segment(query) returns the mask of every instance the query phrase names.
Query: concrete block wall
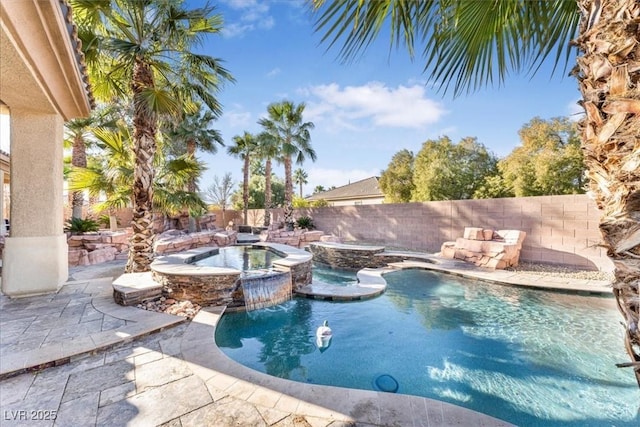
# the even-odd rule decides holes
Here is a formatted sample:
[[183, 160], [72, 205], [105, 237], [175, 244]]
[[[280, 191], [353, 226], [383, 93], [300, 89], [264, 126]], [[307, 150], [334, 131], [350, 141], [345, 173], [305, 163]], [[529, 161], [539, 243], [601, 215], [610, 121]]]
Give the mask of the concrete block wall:
[[527, 234], [520, 257], [522, 261], [557, 264], [597, 270], [611, 271], [614, 267], [606, 255], [606, 250], [600, 246], [602, 241], [598, 227], [600, 214], [594, 202], [585, 195], [567, 195], [515, 198], [429, 202], [423, 203], [388, 204], [301, 209], [296, 211], [296, 216], [311, 215], [317, 229], [340, 236], [346, 241], [363, 241], [433, 253], [439, 251], [443, 242], [462, 237], [465, 227], [524, 230]]

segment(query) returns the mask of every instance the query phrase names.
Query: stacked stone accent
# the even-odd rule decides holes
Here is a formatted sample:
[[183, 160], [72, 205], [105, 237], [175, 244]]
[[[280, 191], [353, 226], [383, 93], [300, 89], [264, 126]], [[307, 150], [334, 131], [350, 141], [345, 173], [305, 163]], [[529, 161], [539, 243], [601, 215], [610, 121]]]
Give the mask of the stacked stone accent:
[[128, 243], [130, 235], [127, 231], [108, 232], [104, 232], [83, 234], [79, 235], [71, 235], [67, 241], [69, 249], [68, 262], [69, 266], [81, 266], [97, 264], [118, 259], [126, 259], [128, 251]]
[[162, 295], [162, 285], [153, 279], [151, 272], [146, 272], [142, 273], [125, 273], [112, 282], [113, 290], [113, 296], [116, 303], [125, 306], [131, 306], [139, 304], [149, 300], [154, 300]]
[[522, 244], [526, 236], [526, 232], [517, 230], [503, 230], [495, 231], [488, 229], [473, 227], [465, 227], [463, 238], [457, 238], [455, 242], [446, 242], [442, 244], [440, 255], [445, 258], [450, 259], [457, 259], [472, 263], [478, 266], [493, 269], [503, 269], [518, 265]]
[[160, 235], [154, 245], [154, 252], [159, 255], [174, 253], [196, 248], [210, 246], [215, 246], [222, 247], [236, 244], [237, 240], [237, 232], [232, 230], [223, 230], [219, 229], [186, 234], [177, 230], [171, 230]]
[[300, 248], [304, 248], [313, 242], [324, 241], [335, 241], [340, 240], [335, 236], [327, 236], [323, 231], [315, 230], [310, 231], [305, 229], [298, 229], [291, 231], [287, 231], [283, 229], [275, 229], [271, 227], [267, 230], [265, 230], [260, 233], [260, 240], [263, 242], [268, 242], [284, 244]]
[[333, 267], [352, 270], [359, 270], [365, 268], [377, 268], [385, 266], [389, 261], [383, 257], [375, 256], [384, 252], [385, 248], [381, 246], [362, 246], [325, 242], [327, 243], [315, 242], [310, 245], [309, 249], [313, 256], [313, 260]]
[[234, 306], [238, 306], [240, 301], [242, 301], [242, 290], [240, 286], [240, 271], [234, 271], [226, 268], [227, 273], [217, 272], [210, 274], [191, 275], [159, 273], [153, 270], [153, 278], [165, 291], [167, 297], [179, 300], [188, 300], [202, 306], [217, 306], [221, 305]]

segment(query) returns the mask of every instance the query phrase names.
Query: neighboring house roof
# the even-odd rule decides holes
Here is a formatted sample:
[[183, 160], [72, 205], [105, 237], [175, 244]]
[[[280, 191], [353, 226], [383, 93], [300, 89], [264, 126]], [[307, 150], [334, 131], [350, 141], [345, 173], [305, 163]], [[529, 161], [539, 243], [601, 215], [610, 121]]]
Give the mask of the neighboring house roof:
[[379, 187], [379, 177], [371, 177], [366, 179], [345, 185], [328, 191], [317, 193], [307, 198], [307, 200], [324, 200], [328, 201], [339, 200], [364, 199], [369, 198], [376, 198], [385, 197]]

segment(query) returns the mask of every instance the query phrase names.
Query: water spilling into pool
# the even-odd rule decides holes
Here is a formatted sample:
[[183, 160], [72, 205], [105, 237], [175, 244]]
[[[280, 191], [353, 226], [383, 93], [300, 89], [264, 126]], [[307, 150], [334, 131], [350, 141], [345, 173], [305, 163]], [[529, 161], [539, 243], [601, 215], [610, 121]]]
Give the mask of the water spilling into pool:
[[[375, 299], [360, 302], [344, 303], [305, 299], [295, 299], [276, 306], [247, 313], [228, 313], [223, 316], [216, 330], [216, 342], [227, 355], [248, 367], [279, 377], [303, 382], [373, 390], [380, 387], [381, 378], [394, 380], [388, 388], [399, 393], [429, 397], [466, 407], [523, 426], [639, 426], [640, 392], [630, 370], [616, 368], [614, 363], [626, 361], [618, 313], [611, 298], [589, 297], [486, 284], [420, 270], [407, 270], [386, 275], [388, 286], [386, 293]], [[333, 334], [330, 347], [321, 351], [316, 345], [316, 328], [325, 320], [329, 321]]]
[[250, 311], [274, 305], [290, 300], [292, 296], [292, 288], [291, 275], [287, 272], [271, 272], [273, 273], [262, 275], [245, 277], [241, 278], [246, 310]]

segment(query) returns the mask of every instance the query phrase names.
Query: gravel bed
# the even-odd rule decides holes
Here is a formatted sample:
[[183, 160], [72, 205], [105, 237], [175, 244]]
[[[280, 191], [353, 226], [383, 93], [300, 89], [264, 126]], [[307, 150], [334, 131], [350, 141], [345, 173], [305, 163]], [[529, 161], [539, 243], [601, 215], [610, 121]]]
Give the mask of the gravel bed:
[[511, 267], [506, 270], [527, 274], [570, 278], [590, 280], [601, 280], [611, 282], [614, 278], [613, 273], [598, 271], [582, 270], [570, 267], [546, 264], [537, 264], [524, 262], [520, 262], [517, 267]]

